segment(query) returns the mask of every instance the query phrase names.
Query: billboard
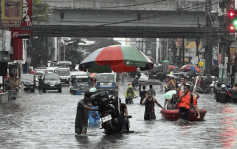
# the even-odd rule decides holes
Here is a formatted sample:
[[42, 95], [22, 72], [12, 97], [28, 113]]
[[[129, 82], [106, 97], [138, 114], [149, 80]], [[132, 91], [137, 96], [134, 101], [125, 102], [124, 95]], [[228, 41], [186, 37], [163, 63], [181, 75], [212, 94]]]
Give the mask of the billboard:
[[230, 47], [230, 65], [235, 65], [236, 54], [236, 50], [235, 47]]
[[22, 4], [23, 6], [22, 0], [1, 0], [1, 18], [2, 24], [1, 24], [3, 28], [17, 27], [21, 27], [22, 25]]
[[25, 26], [32, 26], [32, 0], [23, 0], [23, 13], [22, 11], [23, 15], [22, 17], [23, 17], [22, 25]]

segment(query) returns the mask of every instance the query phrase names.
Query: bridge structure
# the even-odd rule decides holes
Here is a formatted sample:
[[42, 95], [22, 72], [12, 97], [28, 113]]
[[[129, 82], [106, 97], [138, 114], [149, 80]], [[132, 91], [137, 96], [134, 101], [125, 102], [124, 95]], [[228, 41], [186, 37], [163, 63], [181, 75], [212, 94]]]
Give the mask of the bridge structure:
[[[89, 1], [83, 0], [75, 2], [74, 0], [68, 1], [63, 4], [48, 0], [47, 2], [51, 5], [50, 9], [51, 11], [47, 21], [33, 21], [33, 25], [29, 28], [33, 31], [33, 36], [58, 37], [113, 37], [162, 38], [194, 38], [198, 36], [201, 37], [206, 36], [208, 31], [207, 27], [207, 15], [205, 8], [207, 5], [204, 0], [195, 1], [175, 0], [177, 1], [163, 0], [156, 1], [132, 0], [133, 1], [116, 0], [112, 2], [108, 0], [96, 1], [93, 0]], [[218, 35], [220, 31], [218, 22], [214, 22], [218, 13], [214, 13], [208, 16], [213, 19], [211, 35]]]

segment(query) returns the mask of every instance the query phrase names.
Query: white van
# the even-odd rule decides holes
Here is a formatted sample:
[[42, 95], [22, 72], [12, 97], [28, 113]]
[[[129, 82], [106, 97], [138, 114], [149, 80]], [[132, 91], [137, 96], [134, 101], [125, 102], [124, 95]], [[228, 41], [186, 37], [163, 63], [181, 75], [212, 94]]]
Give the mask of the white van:
[[68, 84], [70, 83], [70, 72], [69, 68], [57, 68], [55, 72], [56, 73], [58, 74], [62, 82]]
[[46, 69], [46, 73], [56, 73], [56, 70], [59, 68], [57, 67], [47, 67]]

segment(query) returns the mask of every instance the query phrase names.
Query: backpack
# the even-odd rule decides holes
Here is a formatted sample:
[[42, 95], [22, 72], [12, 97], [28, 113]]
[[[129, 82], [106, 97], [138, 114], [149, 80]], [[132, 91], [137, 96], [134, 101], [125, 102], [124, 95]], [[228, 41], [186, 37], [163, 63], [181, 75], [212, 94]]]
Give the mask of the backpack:
[[127, 94], [133, 94], [133, 91], [131, 87], [130, 86], [127, 90]]

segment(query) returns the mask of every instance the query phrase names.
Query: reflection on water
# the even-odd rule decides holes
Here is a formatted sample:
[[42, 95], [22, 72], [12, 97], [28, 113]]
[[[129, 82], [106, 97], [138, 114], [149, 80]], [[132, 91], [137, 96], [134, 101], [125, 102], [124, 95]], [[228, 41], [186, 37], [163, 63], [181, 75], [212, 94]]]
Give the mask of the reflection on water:
[[235, 142], [236, 142], [235, 138], [237, 134], [236, 121], [236, 116], [235, 114], [236, 110], [230, 105], [225, 105], [227, 106], [223, 106], [222, 112], [223, 110], [223, 115], [225, 115], [226, 116], [222, 119], [221, 120], [221, 125], [223, 125], [223, 127], [222, 131], [219, 135], [220, 137], [220, 141], [225, 149], [233, 148]]
[[[139, 99], [134, 99], [134, 104], [127, 105], [129, 114], [133, 116], [130, 120], [130, 129], [134, 133], [114, 135], [106, 135], [102, 132], [105, 130], [99, 128], [99, 125], [88, 127], [88, 135], [74, 135], [74, 124], [77, 102], [84, 96], [74, 96], [69, 94], [69, 88], [65, 87], [64, 86], [62, 94], [51, 92], [44, 94], [38, 94], [24, 93], [22, 97], [13, 102], [6, 105], [0, 105], [0, 149], [19, 148], [29, 149], [36, 148], [100, 148], [98, 149], [111, 148], [115, 149], [119, 148], [140, 149], [150, 148], [149, 149], [165, 148], [169, 149], [198, 148], [196, 149], [210, 148], [220, 149], [231, 148], [237, 148], [236, 140], [237, 128], [236, 119], [237, 115], [236, 112], [237, 104], [233, 104], [229, 103], [225, 104], [218, 103], [214, 100], [214, 96], [210, 94], [202, 94], [198, 102], [199, 108], [204, 108], [208, 111], [205, 118], [205, 121], [199, 122], [191, 122], [190, 124], [181, 126], [174, 122], [163, 120], [159, 112], [160, 108], [156, 106], [156, 120], [144, 121], [144, 115], [145, 107], [139, 104]], [[156, 98], [159, 103], [164, 103], [164, 100], [158, 92]], [[124, 102], [123, 93], [126, 88], [120, 90], [120, 96]], [[35, 98], [31, 98], [33, 94]]]

